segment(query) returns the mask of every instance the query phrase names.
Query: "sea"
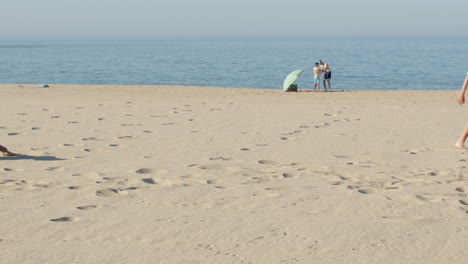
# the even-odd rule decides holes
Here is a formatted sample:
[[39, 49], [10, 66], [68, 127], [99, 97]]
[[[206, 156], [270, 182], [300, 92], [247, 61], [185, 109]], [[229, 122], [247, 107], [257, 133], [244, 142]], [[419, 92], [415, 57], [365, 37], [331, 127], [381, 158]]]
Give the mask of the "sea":
[[468, 71], [468, 39], [452, 37], [447, 38], [335, 38], [278, 37], [264, 38], [244, 37], [246, 38], [182, 38], [160, 39], [92, 40], [0, 40], [0, 83], [37, 84], [104, 84], [127, 85], [176, 85], [282, 89], [283, 82], [287, 75], [294, 70], [303, 69], [303, 74], [295, 81], [300, 89], [311, 89], [313, 85], [312, 67], [320, 59], [328, 63], [332, 71], [332, 89], [341, 90], [438, 90], [459, 89]]

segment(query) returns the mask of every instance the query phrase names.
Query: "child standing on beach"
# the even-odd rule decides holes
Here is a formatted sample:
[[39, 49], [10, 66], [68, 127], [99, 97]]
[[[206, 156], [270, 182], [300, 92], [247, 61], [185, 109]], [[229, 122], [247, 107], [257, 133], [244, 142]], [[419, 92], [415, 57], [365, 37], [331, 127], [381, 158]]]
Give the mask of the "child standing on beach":
[[315, 66], [313, 69], [314, 79], [314, 91], [320, 91], [320, 76], [321, 72], [319, 68], [319, 63], [317, 62], [316, 61]]
[[[455, 145], [457, 148], [466, 149], [465, 145], [464, 147], [464, 142], [465, 142], [468, 136], [468, 123], [464, 128], [460, 137], [456, 143]], [[465, 93], [468, 86], [468, 72], [458, 97], [457, 102], [461, 105], [463, 105], [465, 102]]]

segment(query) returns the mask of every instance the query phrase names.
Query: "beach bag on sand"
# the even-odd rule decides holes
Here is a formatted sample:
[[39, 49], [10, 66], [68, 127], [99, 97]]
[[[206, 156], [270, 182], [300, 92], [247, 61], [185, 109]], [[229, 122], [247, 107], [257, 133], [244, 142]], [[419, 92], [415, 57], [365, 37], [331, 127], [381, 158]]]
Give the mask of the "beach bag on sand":
[[297, 86], [297, 84], [291, 84], [287, 90], [285, 91], [288, 92], [296, 92], [298, 91]]

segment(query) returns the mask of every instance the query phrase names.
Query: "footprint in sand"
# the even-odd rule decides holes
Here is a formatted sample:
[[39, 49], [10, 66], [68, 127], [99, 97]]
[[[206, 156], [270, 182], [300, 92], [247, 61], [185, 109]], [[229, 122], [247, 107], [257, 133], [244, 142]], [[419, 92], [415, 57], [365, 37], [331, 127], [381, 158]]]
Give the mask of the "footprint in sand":
[[154, 131], [146, 130], [144, 131], [142, 132], [144, 133], [148, 133], [146, 134], [155, 133], [160, 133], [158, 131]]
[[108, 182], [116, 183], [122, 185], [127, 185], [128, 181], [128, 179], [120, 177], [102, 177], [102, 180], [104, 180]]
[[70, 186], [68, 187], [67, 188], [67, 189], [74, 190], [79, 190], [85, 188], [81, 186]]
[[330, 124], [325, 122], [321, 123], [320, 123], [316, 125], [315, 124], [315, 128], [321, 128], [327, 126], [331, 125]]
[[29, 149], [36, 151], [39, 150], [46, 150], [50, 149], [50, 148], [46, 146], [47, 147], [33, 147]]
[[103, 175], [101, 173], [93, 172], [89, 172], [87, 173], [80, 173], [72, 174], [72, 176], [76, 177], [80, 177], [95, 178], [99, 178]]
[[104, 189], [96, 191], [96, 195], [98, 196], [105, 197], [114, 197], [118, 196], [127, 195], [128, 193], [129, 192], [125, 190], [120, 188], [107, 188], [105, 189]]
[[231, 158], [219, 157], [212, 157], [214, 158], [209, 158], [209, 160], [219, 160], [228, 161], [233, 160]]
[[83, 150], [86, 152], [97, 153], [111, 152], [108, 150], [99, 148], [89, 149], [91, 148], [87, 148]]
[[35, 187], [44, 188], [57, 187], [57, 185], [50, 184], [44, 183], [38, 183], [36, 184], [32, 184], [31, 186]]
[[164, 174], [169, 172], [166, 170], [150, 168], [141, 168], [135, 171], [138, 174]]
[[142, 179], [143, 182], [149, 184], [159, 184], [152, 178], [146, 178]]
[[432, 149], [425, 147], [421, 148], [418, 148], [414, 149], [404, 150], [404, 152], [407, 152], [412, 155], [418, 155], [428, 151], [432, 151], [430, 150]]
[[244, 151], [249, 151], [251, 149], [246, 148], [242, 148], [239, 150]]
[[85, 145], [77, 144], [63, 144], [63, 146], [68, 147], [82, 147]]
[[9, 168], [4, 168], [3, 170], [7, 172], [12, 172], [25, 171], [23, 169], [19, 169]]
[[287, 178], [298, 178], [298, 176], [294, 174], [288, 173], [284, 173], [283, 172], [282, 177], [286, 179]]
[[281, 140], [286, 140], [284, 141], [289, 140], [296, 140], [296, 138], [288, 137], [290, 138], [286, 137], [281, 137]]
[[11, 133], [6, 134], [9, 136], [13, 136], [20, 135], [20, 133], [13, 132]]
[[38, 127], [32, 127], [31, 130], [40, 130], [42, 128]]
[[88, 138], [83, 138], [80, 140], [87, 141], [99, 141], [103, 140], [102, 138], [90, 137], [86, 137]]
[[376, 190], [368, 188], [360, 188], [362, 189], [357, 189], [358, 192], [362, 194], [373, 194], [377, 191]]
[[215, 180], [208, 180], [207, 179], [206, 184], [208, 184], [212, 185], [217, 183], [217, 181]]
[[301, 130], [295, 130], [295, 131], [283, 134], [281, 135], [286, 135], [286, 136], [298, 134], [302, 133], [306, 133]]
[[252, 177], [251, 179], [252, 181], [247, 182], [250, 183], [268, 183], [273, 181], [275, 177], [276, 178], [278, 177], [263, 176], [259, 177], [255, 176], [257, 177]]
[[48, 167], [50, 168], [46, 168], [46, 170], [51, 171], [62, 171], [66, 170], [62, 167]]
[[211, 170], [222, 169], [223, 167], [222, 165], [216, 164], [206, 164], [204, 165], [200, 165], [199, 168], [205, 170]]
[[50, 221], [55, 222], [74, 222], [78, 220], [77, 218], [71, 217], [59, 217], [61, 218], [50, 219]]
[[125, 139], [131, 139], [134, 137], [132, 136], [121, 136], [119, 137], [117, 138], [122, 140]]
[[80, 206], [76, 207], [77, 209], [82, 210], [91, 210], [97, 208], [97, 205], [89, 205], [85, 206]]
[[278, 162], [270, 160], [260, 160], [257, 162], [263, 165], [277, 165], [278, 163]]
[[334, 186], [341, 185], [342, 185], [346, 183], [345, 181], [333, 181], [329, 183], [332, 185], [336, 185]]

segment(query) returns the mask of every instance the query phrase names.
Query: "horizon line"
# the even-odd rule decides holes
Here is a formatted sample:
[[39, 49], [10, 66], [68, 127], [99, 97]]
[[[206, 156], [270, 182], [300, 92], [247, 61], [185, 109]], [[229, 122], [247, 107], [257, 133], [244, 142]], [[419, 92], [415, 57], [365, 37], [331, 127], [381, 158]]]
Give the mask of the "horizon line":
[[443, 38], [456, 39], [468, 39], [468, 36], [452, 35], [353, 35], [325, 35], [321, 36], [293, 35], [266, 35], [262, 36], [244, 35], [171, 35], [149, 36], [98, 36], [90, 35], [88, 36], [8, 36], [0, 36], [0, 41], [45, 41], [49, 40], [64, 41], [93, 40], [126, 40], [124, 41], [133, 40], [198, 40], [237, 39], [289, 39], [287, 38], [296, 39], [364, 39], [375, 40], [382, 39], [386, 40], [395, 39], [439, 39]]

